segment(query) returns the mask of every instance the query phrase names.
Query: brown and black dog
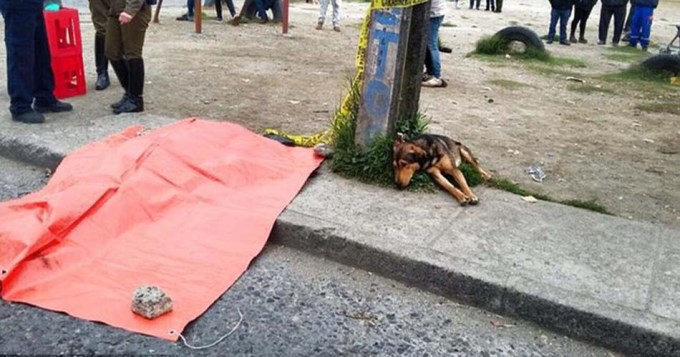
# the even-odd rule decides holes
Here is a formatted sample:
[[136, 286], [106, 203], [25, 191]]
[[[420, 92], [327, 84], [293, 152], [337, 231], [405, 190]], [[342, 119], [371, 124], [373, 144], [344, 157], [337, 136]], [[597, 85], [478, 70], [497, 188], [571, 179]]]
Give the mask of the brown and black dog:
[[[484, 180], [489, 180], [492, 176], [481, 168], [471, 152], [466, 146], [445, 136], [430, 134], [423, 134], [407, 142], [403, 134], [399, 133], [393, 145], [393, 163], [396, 184], [401, 188], [408, 186], [412, 177], [416, 171], [424, 170], [441, 186], [448, 192], [463, 206], [469, 204], [474, 205], [478, 203], [478, 199], [469, 187], [465, 178], [458, 166], [463, 162], [468, 163], [481, 174]], [[447, 174], [454, 178], [460, 188], [457, 188], [442, 175]]]

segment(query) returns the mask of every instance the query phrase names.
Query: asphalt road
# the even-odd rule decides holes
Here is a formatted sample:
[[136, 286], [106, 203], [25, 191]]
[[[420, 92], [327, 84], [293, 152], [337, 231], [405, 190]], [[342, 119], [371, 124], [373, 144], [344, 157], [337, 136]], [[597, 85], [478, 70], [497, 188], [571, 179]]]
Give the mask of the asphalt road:
[[[527, 322], [505, 318], [474, 308], [457, 304], [446, 299], [372, 274], [280, 246], [269, 246], [239, 281], [202, 316], [195, 321], [183, 332], [190, 344], [201, 345], [211, 343], [231, 329], [239, 319], [238, 308], [243, 313], [243, 321], [235, 332], [215, 347], [195, 352], [183, 345], [127, 332], [122, 330], [21, 304], [11, 304], [0, 300], [0, 354], [138, 354], [260, 356], [504, 356], [571, 356], [584, 357], [593, 356], [612, 357], [614, 353], [546, 331]], [[44, 170], [28, 167], [0, 158], [0, 200], [6, 200], [39, 188], [44, 180]]]

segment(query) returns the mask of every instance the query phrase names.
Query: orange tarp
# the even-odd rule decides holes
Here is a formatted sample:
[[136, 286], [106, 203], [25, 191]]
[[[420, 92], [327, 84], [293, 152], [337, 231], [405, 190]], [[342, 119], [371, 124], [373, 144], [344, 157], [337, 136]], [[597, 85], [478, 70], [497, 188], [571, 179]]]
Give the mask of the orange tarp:
[[[287, 147], [251, 132], [235, 124], [189, 119], [138, 136], [141, 127], [134, 127], [104, 140], [87, 145], [65, 158], [47, 185], [40, 191], [0, 205], [0, 276], [2, 298], [9, 301], [22, 302], [173, 341], [188, 323], [200, 315], [236, 281], [263, 247], [277, 217], [298, 192], [310, 174], [321, 163], [311, 149]], [[132, 313], [130, 307], [133, 290], [145, 284], [160, 286], [173, 300], [175, 310], [154, 320], [147, 320]]]

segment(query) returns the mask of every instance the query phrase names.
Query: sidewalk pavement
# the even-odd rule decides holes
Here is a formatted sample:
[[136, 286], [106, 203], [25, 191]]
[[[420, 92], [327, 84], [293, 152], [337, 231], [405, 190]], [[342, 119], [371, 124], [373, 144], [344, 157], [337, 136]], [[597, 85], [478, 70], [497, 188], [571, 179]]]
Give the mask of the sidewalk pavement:
[[[475, 188], [480, 200], [479, 206], [461, 207], [445, 193], [425, 194], [371, 186], [339, 177], [322, 168], [278, 219], [272, 234], [273, 239], [285, 245], [323, 256], [429, 290], [447, 297], [503, 314], [523, 318], [574, 337], [591, 341], [620, 351], [648, 356], [680, 356], [680, 231], [547, 202], [529, 203], [512, 194], [482, 187]], [[64, 154], [93, 140], [100, 139], [137, 122], [150, 129], [173, 121], [172, 119], [148, 115], [124, 116], [94, 119], [60, 120], [36, 126], [21, 125], [0, 119], [0, 154], [42, 166], [54, 167]]]

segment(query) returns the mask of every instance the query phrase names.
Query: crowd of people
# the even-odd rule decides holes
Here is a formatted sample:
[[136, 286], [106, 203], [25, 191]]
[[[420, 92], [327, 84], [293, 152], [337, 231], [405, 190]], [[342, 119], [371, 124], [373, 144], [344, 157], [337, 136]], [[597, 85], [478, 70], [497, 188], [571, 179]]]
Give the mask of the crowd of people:
[[[612, 46], [618, 46], [621, 41], [628, 42], [628, 46], [635, 47], [639, 44], [642, 50], [647, 51], [649, 44], [654, 11], [658, 5], [658, 0], [602, 0], [598, 32], [598, 45], [606, 45], [608, 33], [612, 17], [614, 18], [613, 35], [611, 41]], [[554, 42], [556, 33], [556, 26], [559, 21], [559, 43], [567, 46], [573, 43], [588, 43], [585, 34], [587, 21], [598, 0], [549, 0], [552, 8], [547, 41], [548, 45]], [[574, 16], [571, 25], [570, 37], [567, 37], [567, 23], [573, 12]], [[575, 32], [578, 26], [580, 36], [576, 39]], [[626, 17], [627, 7], [630, 1], [630, 7]]]

